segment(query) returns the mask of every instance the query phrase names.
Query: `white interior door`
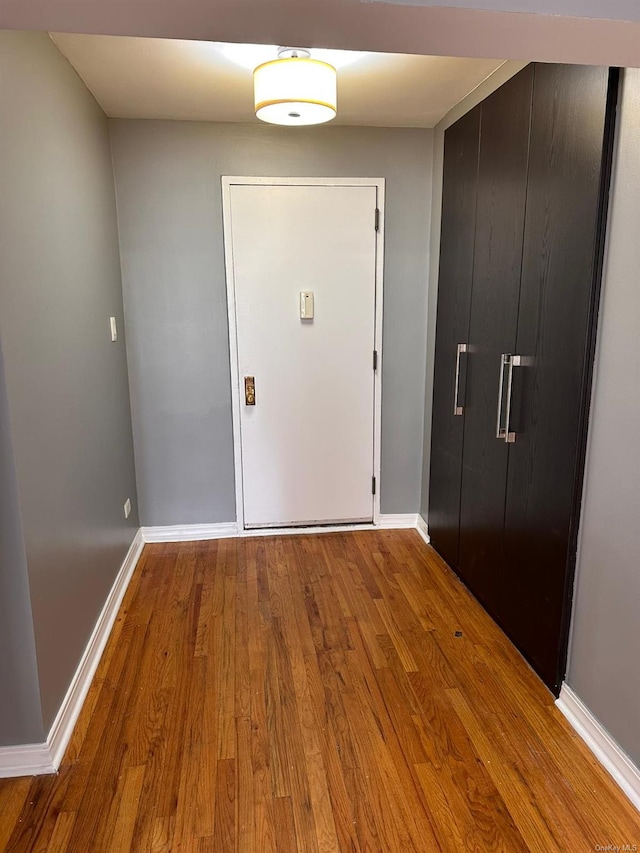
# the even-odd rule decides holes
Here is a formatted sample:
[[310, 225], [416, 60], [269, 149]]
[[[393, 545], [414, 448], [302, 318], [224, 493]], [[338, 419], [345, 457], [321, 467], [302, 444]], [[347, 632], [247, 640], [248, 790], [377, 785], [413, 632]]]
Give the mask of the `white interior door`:
[[[378, 189], [374, 186], [266, 185], [231, 185], [227, 243], [231, 250], [232, 281], [236, 328], [243, 509], [245, 528], [373, 521], [372, 477], [374, 470], [374, 382], [373, 353], [375, 346], [376, 243], [375, 216]], [[313, 293], [314, 318], [301, 319], [300, 292]], [[255, 379], [255, 405], [246, 405], [245, 376]]]

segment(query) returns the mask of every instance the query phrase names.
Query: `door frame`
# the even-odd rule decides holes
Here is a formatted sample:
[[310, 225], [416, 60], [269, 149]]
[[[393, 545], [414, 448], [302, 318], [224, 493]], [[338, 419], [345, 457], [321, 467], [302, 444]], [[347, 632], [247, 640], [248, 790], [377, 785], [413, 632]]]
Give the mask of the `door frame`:
[[[371, 187], [377, 190], [378, 228], [376, 232], [374, 347], [377, 353], [377, 365], [374, 374], [374, 411], [373, 426], [374, 432], [373, 475], [377, 484], [373, 498], [373, 525], [378, 525], [380, 520], [380, 487], [382, 375], [383, 356], [382, 347], [385, 196], [385, 178], [350, 178], [222, 176], [223, 227], [230, 359], [236, 507], [236, 520], [239, 531], [245, 531], [244, 514], [244, 499], [240, 416], [241, 412], [241, 388], [238, 361], [237, 324], [231, 222], [231, 188], [235, 185], [280, 186]], [[275, 532], [279, 528], [269, 528]], [[259, 529], [251, 532], [259, 534]]]

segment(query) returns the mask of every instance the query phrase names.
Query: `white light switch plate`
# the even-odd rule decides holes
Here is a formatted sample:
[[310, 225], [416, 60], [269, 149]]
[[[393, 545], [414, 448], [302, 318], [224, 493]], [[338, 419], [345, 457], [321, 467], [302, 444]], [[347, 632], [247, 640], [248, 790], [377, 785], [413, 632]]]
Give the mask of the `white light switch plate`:
[[130, 499], [127, 499], [124, 505], [124, 514], [126, 520], [129, 516], [131, 512], [131, 504]]
[[314, 293], [310, 291], [300, 291], [300, 319], [314, 319]]
[[117, 339], [117, 328], [116, 317], [110, 317], [110, 321], [111, 341], [116, 343]]

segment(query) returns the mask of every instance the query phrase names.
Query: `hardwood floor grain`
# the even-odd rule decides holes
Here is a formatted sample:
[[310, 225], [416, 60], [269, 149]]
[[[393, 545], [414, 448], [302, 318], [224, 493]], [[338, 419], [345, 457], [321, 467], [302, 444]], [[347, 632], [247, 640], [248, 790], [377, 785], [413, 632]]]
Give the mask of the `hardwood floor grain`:
[[0, 780], [0, 850], [9, 853], [128, 853], [295, 853], [415, 853], [471, 851], [594, 851], [598, 845], [640, 845], [640, 817], [553, 705], [553, 697], [455, 576], [414, 531], [368, 531], [306, 536], [279, 536], [146, 546], [57, 777]]

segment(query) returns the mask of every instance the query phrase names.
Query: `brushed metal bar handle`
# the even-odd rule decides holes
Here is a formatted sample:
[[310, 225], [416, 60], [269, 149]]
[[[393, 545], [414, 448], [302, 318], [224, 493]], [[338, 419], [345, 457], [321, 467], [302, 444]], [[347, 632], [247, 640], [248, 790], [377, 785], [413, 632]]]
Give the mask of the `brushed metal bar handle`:
[[496, 438], [505, 441], [506, 429], [501, 424], [502, 406], [504, 391], [504, 379], [505, 367], [511, 364], [511, 354], [501, 354], [497, 405]]
[[504, 439], [506, 443], [515, 443], [517, 433], [510, 431], [510, 422], [512, 395], [513, 373], [513, 368], [522, 366], [523, 358], [518, 355], [513, 355], [510, 360], [508, 367], [507, 396], [505, 422], [505, 432]]
[[463, 415], [463, 407], [458, 404], [460, 369], [460, 355], [467, 352], [467, 343], [459, 343], [457, 344], [455, 378], [454, 391], [454, 408], [453, 412], [454, 416], [459, 416]]

